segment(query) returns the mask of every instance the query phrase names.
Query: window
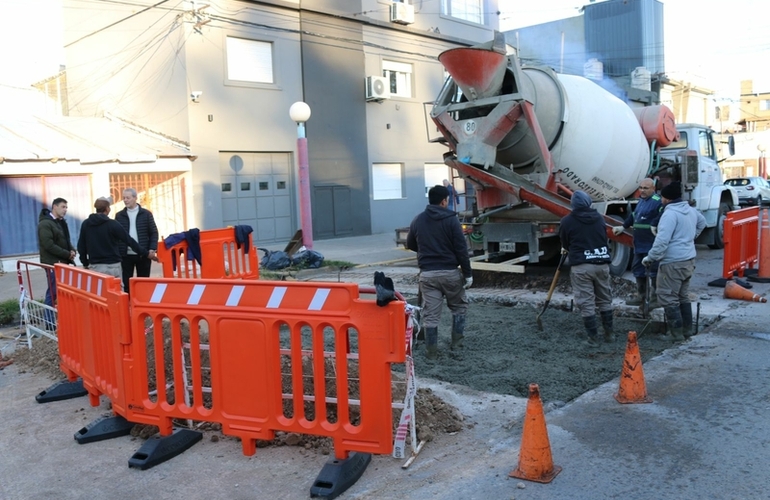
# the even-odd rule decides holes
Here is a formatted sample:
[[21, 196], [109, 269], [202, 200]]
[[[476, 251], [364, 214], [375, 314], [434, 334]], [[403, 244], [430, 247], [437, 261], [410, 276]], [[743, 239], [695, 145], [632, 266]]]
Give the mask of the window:
[[391, 96], [412, 98], [412, 65], [407, 63], [402, 63], [391, 61], [383, 60], [382, 66], [383, 68], [383, 76], [388, 79], [390, 86], [390, 90]]
[[483, 24], [483, 11], [482, 6], [483, 0], [442, 0], [442, 13], [449, 16], [478, 24]]
[[766, 111], [770, 110], [770, 100], [764, 99], [763, 99], [759, 101], [759, 109], [762, 111]]
[[699, 131], [699, 142], [700, 156], [710, 158], [715, 158], [714, 154], [714, 150], [712, 142], [711, 135], [704, 131]]
[[231, 37], [227, 36], [226, 41], [227, 63], [227, 80], [256, 83], [274, 83], [272, 48], [272, 43]]
[[373, 200], [377, 200], [400, 199], [404, 198], [404, 172], [403, 165], [398, 163], [381, 163], [372, 165]]

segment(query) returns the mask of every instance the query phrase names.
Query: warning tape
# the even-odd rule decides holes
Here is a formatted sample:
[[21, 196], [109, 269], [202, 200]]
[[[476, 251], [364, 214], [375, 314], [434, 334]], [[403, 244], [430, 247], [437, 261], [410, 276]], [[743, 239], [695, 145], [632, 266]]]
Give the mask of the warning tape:
[[393, 451], [393, 457], [399, 459], [403, 459], [405, 455], [406, 437], [411, 429], [411, 446], [413, 450], [417, 449], [414, 399], [417, 391], [412, 352], [412, 345], [413, 333], [415, 325], [419, 328], [414, 313], [419, 308], [408, 304], [406, 306], [407, 321], [406, 332], [406, 350], [407, 354], [405, 359], [406, 379], [406, 393], [404, 399], [404, 406], [395, 435]]

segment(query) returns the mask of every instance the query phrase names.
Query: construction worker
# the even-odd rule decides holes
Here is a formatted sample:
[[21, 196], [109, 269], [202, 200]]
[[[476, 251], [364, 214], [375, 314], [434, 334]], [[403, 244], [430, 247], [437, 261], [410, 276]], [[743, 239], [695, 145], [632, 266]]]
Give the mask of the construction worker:
[[584, 191], [575, 191], [571, 198], [572, 212], [561, 220], [559, 234], [562, 248], [567, 250], [571, 268], [570, 277], [576, 304], [582, 317], [587, 337], [579, 333], [578, 336], [585, 339], [584, 343], [590, 346], [599, 346], [596, 310], [600, 314], [606, 343], [614, 342], [612, 300], [609, 267], [611, 260], [604, 219], [595, 209], [591, 208], [592, 200]]
[[662, 335], [664, 339], [681, 341], [692, 336], [693, 321], [689, 290], [690, 280], [694, 273], [696, 252], [694, 241], [707, 225], [704, 216], [682, 199], [682, 185], [678, 182], [673, 182], [660, 190], [664, 209], [659, 221], [657, 234], [653, 245], [647, 255], [642, 261], [643, 265], [650, 265], [654, 262], [660, 262], [656, 280], [658, 300], [664, 309], [668, 328], [670, 335]]
[[440, 321], [444, 297], [452, 314], [451, 349], [462, 347], [468, 302], [465, 291], [473, 282], [472, 273], [467, 245], [459, 220], [454, 212], [447, 208], [451, 194], [445, 186], [437, 185], [428, 190], [429, 204], [424, 211], [416, 216], [412, 222], [407, 237], [406, 246], [417, 253], [419, 272], [419, 286], [422, 296], [422, 326], [425, 330], [427, 358], [434, 359], [438, 356], [438, 326]]
[[654, 241], [658, 223], [663, 209], [661, 198], [655, 191], [655, 184], [652, 178], [645, 178], [639, 184], [640, 199], [634, 210], [625, 220], [622, 226], [613, 226], [613, 233], [617, 235], [621, 234], [625, 228], [633, 227], [634, 256], [632, 266], [632, 271], [636, 281], [638, 295], [626, 300], [627, 305], [639, 306], [643, 304], [646, 293], [646, 274], [648, 270], [654, 286], [650, 292], [650, 310], [658, 306], [654, 285], [654, 281], [657, 274], [658, 264], [654, 261], [647, 269], [642, 263], [643, 258], [647, 255]]

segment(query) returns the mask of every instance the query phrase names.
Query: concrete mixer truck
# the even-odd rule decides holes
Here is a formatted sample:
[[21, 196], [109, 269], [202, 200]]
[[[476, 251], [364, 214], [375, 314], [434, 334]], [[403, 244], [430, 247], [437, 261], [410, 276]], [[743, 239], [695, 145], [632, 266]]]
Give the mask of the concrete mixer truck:
[[621, 223], [633, 207], [639, 182], [646, 177], [656, 177], [659, 188], [675, 180], [683, 184], [683, 197], [704, 214], [708, 225], [697, 242], [722, 249], [722, 225], [726, 212], [739, 207], [736, 193], [723, 183], [713, 131], [697, 123], [676, 125], [672, 112], [664, 106], [632, 108], [590, 80], [578, 76], [558, 74], [549, 68], [521, 66], [513, 50], [498, 33], [493, 41], [476, 47], [450, 49], [438, 55], [449, 76], [429, 113], [448, 149], [443, 161], [474, 187], [476, 211], [466, 222], [475, 253], [474, 268], [522, 272], [524, 263], [552, 259], [559, 253], [558, 220], [570, 212], [569, 198], [574, 190], [583, 190], [593, 198], [595, 206], [605, 217], [613, 258], [611, 270], [616, 276], [625, 272], [632, 254], [632, 235], [628, 230], [615, 237], [610, 229]]

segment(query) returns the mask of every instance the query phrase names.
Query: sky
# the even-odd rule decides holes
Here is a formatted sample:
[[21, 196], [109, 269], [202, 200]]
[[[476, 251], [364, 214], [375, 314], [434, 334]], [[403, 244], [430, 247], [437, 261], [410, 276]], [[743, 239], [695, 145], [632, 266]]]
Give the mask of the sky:
[[[736, 98], [740, 95], [740, 80], [754, 79], [754, 91], [770, 92], [770, 2], [762, 0], [663, 0], [664, 19], [665, 66], [668, 77], [685, 80], [711, 88], [717, 92], [717, 97]], [[579, 9], [590, 2], [586, 0], [499, 0], [501, 12], [500, 23], [503, 31], [580, 15]]]
[[[770, 92], [770, 0], [663, 0], [664, 12], [665, 61], [667, 74], [674, 79], [691, 80], [715, 90], [719, 96], [737, 97], [741, 79], [754, 79], [754, 91]], [[0, 84], [23, 87], [59, 72], [59, 65], [65, 63], [62, 41], [60, 0], [0, 0], [4, 12], [0, 19], [0, 46], [5, 47], [0, 53]], [[501, 29], [507, 30], [579, 15], [579, 10], [588, 0], [499, 0]]]

